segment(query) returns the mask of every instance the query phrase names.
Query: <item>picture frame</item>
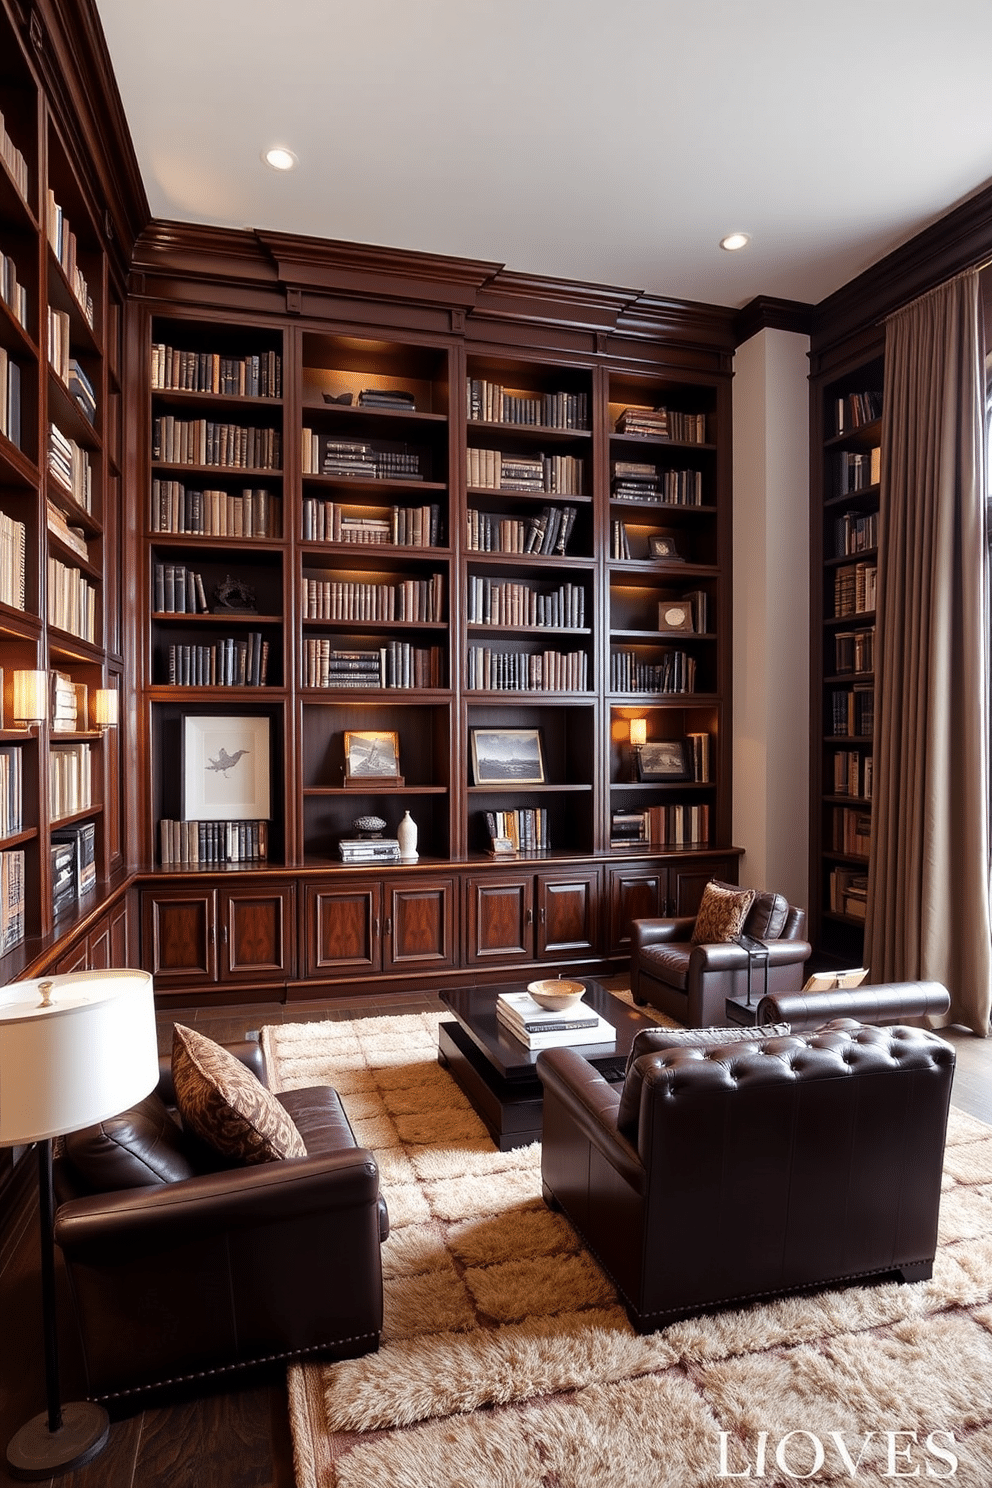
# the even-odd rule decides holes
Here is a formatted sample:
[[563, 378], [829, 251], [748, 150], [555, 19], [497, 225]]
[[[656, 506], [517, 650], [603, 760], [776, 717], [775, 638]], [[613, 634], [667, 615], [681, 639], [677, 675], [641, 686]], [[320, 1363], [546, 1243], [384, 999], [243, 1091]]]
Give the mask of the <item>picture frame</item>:
[[684, 781], [692, 779], [692, 756], [686, 740], [680, 739], [660, 739], [650, 741], [636, 748], [637, 777], [639, 781]]
[[542, 785], [546, 783], [542, 731], [538, 728], [513, 728], [494, 726], [470, 728], [471, 756], [474, 784], [484, 786], [505, 786]]
[[183, 815], [186, 820], [268, 820], [270, 816], [270, 719], [264, 716], [209, 716], [186, 714], [183, 718], [182, 739]]
[[366, 785], [370, 783], [384, 783], [399, 785], [404, 783], [400, 770], [399, 735], [397, 731], [361, 729], [344, 731], [344, 757], [345, 783], [353, 785]]
[[654, 535], [649, 538], [649, 557], [670, 561], [685, 562], [684, 557], [678, 552], [674, 537], [665, 535]]
[[694, 607], [691, 599], [680, 600], [662, 600], [658, 602], [658, 630], [663, 633], [695, 632]]

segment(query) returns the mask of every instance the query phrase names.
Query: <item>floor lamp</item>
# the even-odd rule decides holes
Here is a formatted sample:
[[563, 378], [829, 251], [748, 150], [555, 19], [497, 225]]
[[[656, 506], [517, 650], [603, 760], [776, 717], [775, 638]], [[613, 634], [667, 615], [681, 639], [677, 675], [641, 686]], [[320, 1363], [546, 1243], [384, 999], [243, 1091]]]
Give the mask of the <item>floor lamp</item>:
[[34, 1480], [49, 1478], [89, 1462], [104, 1448], [109, 1434], [109, 1419], [103, 1407], [90, 1402], [61, 1403], [58, 1360], [53, 1221], [52, 1140], [122, 1112], [152, 1091], [158, 1080], [158, 1057], [152, 979], [149, 973], [130, 970], [108, 970], [56, 976], [0, 986], [0, 1146], [38, 1145], [42, 1285], [47, 1409], [22, 1426], [8, 1444], [7, 1463], [15, 1477]]

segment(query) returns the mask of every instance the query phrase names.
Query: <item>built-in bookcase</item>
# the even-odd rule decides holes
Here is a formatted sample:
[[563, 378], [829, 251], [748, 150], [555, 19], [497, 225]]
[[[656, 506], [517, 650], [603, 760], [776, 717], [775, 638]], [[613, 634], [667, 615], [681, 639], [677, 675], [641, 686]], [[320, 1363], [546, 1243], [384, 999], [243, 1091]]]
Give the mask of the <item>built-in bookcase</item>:
[[861, 964], [871, 829], [874, 713], [875, 602], [881, 462], [881, 418], [885, 367], [879, 354], [825, 372], [813, 386], [814, 429], [818, 432], [818, 484], [814, 484], [813, 678], [811, 705], [813, 711], [811, 927], [818, 951], [844, 965]]

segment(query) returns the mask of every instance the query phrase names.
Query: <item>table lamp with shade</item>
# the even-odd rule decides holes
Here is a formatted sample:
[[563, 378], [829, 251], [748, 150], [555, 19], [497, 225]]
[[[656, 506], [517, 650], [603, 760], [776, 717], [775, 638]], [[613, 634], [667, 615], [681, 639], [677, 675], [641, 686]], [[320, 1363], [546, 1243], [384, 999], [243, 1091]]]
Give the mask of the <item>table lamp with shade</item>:
[[47, 1409], [22, 1426], [7, 1446], [7, 1464], [15, 1477], [38, 1480], [54, 1476], [89, 1462], [103, 1449], [109, 1435], [109, 1418], [102, 1407], [89, 1401], [61, 1404], [55, 1315], [54, 1206], [52, 1175], [52, 1139], [100, 1122], [127, 1109], [155, 1088], [159, 1073], [152, 976], [138, 970], [103, 970], [11, 983], [0, 988], [0, 1146], [38, 1145], [41, 1234], [41, 1266]]

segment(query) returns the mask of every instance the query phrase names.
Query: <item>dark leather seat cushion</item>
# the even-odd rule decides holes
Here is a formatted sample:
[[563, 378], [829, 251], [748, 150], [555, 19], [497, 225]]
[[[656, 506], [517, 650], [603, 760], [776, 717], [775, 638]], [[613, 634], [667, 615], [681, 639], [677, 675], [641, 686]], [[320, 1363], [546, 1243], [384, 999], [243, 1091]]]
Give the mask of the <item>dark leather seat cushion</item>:
[[146, 1186], [162, 1185], [186, 1179], [203, 1170], [198, 1153], [189, 1141], [180, 1124], [170, 1113], [159, 1096], [153, 1093], [131, 1108], [102, 1122], [67, 1135], [64, 1141], [64, 1155], [71, 1165], [74, 1178], [85, 1191], [93, 1193]]
[[642, 948], [639, 957], [641, 970], [659, 981], [685, 992], [686, 988], [690, 961], [691, 945], [687, 942], [664, 942]]
[[791, 1030], [787, 1022], [757, 1028], [740, 1026], [678, 1029], [660, 1028], [642, 1030], [635, 1037], [629, 1058], [617, 1116], [617, 1129], [632, 1142], [637, 1142], [643, 1077], [639, 1062], [642, 1056], [651, 1055], [670, 1048], [696, 1048], [744, 1043], [757, 1044], [771, 1038], [788, 1036]]

